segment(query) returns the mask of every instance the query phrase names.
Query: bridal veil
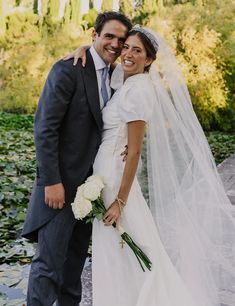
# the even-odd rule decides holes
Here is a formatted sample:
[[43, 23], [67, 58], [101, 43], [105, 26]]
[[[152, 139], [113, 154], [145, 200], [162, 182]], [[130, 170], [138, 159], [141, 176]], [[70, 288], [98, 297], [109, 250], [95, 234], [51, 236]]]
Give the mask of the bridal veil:
[[148, 172], [150, 208], [159, 231], [161, 239], [171, 260], [193, 295], [198, 302], [198, 306], [206, 306], [235, 305], [235, 208], [231, 204], [225, 192], [206, 138], [194, 112], [187, 87], [174, 55], [161, 36], [147, 29], [155, 38], [159, 46], [157, 57], [158, 68], [151, 66], [150, 73], [154, 88], [155, 101], [153, 114], [147, 128], [148, 164]]

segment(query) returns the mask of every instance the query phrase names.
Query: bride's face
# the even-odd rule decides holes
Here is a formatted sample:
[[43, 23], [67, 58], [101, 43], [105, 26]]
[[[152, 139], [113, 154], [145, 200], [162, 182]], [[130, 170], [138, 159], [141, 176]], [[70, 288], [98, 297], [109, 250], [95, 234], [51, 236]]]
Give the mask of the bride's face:
[[129, 36], [126, 40], [123, 47], [121, 54], [121, 61], [124, 72], [126, 78], [130, 76], [144, 72], [145, 66], [148, 66], [152, 61], [151, 59], [147, 57], [147, 55], [146, 50], [140, 38], [136, 35], [132, 36]]

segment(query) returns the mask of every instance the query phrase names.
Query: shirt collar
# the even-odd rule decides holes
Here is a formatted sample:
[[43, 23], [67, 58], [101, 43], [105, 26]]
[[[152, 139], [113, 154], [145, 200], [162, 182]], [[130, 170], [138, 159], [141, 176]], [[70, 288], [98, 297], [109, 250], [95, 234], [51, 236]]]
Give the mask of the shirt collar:
[[106, 67], [110, 68], [110, 64], [107, 66], [103, 60], [97, 52], [94, 47], [95, 46], [91, 46], [89, 50], [94, 62], [95, 67], [96, 71], [100, 70]]

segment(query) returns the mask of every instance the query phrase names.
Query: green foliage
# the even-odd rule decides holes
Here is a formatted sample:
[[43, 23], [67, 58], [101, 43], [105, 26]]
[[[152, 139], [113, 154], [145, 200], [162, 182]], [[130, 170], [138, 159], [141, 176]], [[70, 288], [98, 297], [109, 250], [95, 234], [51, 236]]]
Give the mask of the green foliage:
[[60, 0], [50, 0], [49, 3], [49, 13], [51, 17], [52, 15], [52, 18], [57, 19], [58, 17], [60, 4]]
[[[2, 55], [2, 61], [4, 64], [0, 66], [0, 109], [6, 111], [17, 113], [33, 113], [37, 105], [38, 99], [49, 70], [53, 63], [78, 45], [78, 40], [81, 44], [89, 42], [87, 40], [90, 36], [89, 31], [87, 34], [79, 27], [72, 25], [67, 25], [62, 28], [60, 23], [55, 23], [50, 16], [46, 16], [42, 19], [37, 15], [31, 13], [23, 14], [18, 12], [8, 17], [8, 24], [7, 35], [0, 40]], [[17, 30], [14, 30], [16, 26]]]
[[[22, 228], [22, 224], [25, 218], [25, 213], [35, 174], [35, 154], [32, 127], [32, 116], [28, 116], [18, 117], [1, 113], [0, 116], [0, 122], [1, 126], [0, 131], [0, 221], [0, 246], [1, 250], [5, 249], [6, 245], [15, 241], [16, 236], [19, 236]], [[12, 125], [15, 128], [21, 128], [21, 130], [10, 129]], [[1, 258], [1, 261], [6, 259]]]
[[227, 134], [219, 132], [211, 132], [207, 134], [207, 138], [212, 152], [216, 162], [218, 164], [220, 163], [231, 155], [234, 154], [235, 150], [235, 135], [231, 134]]
[[162, 0], [158, 0], [157, 2], [158, 10], [161, 11], [163, 9], [164, 5], [164, 1]]
[[0, 113], [0, 125], [1, 129], [8, 130], [21, 130], [28, 131], [32, 132], [32, 128], [34, 119], [34, 116], [32, 115], [20, 115], [1, 112]]
[[[6, 36], [0, 40], [2, 47], [2, 52], [4, 64], [0, 66], [0, 76], [1, 74], [0, 82], [1, 86], [0, 99], [0, 108], [3, 110], [7, 110], [22, 113], [30, 113], [34, 111], [36, 106], [36, 98], [37, 100], [40, 92], [40, 85], [36, 76], [39, 64], [41, 47], [36, 48], [37, 43], [39, 43], [41, 39], [41, 35], [39, 25], [40, 21], [39, 16], [31, 13], [25, 13], [15, 12], [15, 13], [7, 17], [7, 36]], [[34, 65], [33, 62], [33, 56], [35, 58]], [[30, 54], [31, 58], [27, 58]]]
[[165, 8], [163, 13], [156, 21], [155, 27], [168, 39], [176, 54], [189, 88], [194, 108], [204, 129], [209, 130], [217, 129], [227, 131], [234, 131], [235, 124], [234, 85], [234, 70], [235, 50], [233, 36], [232, 16], [235, 12], [235, 5], [230, 1], [222, 2], [212, 1], [203, 7], [190, 4], [184, 5], [176, 5], [169, 8]]
[[185, 27], [181, 33], [181, 45], [182, 51], [179, 57], [178, 57], [184, 68], [185, 73], [191, 93], [192, 100], [196, 112], [204, 126], [208, 129], [210, 128], [210, 118], [218, 115], [218, 109], [225, 107], [227, 102], [227, 90], [226, 88], [222, 69], [218, 69], [218, 64], [217, 57], [214, 51], [221, 42], [219, 38], [219, 34], [213, 30], [209, 30], [206, 26], [201, 29], [196, 29], [192, 26]]
[[150, 12], [152, 12], [156, 13], [157, 9], [157, 1], [155, 0], [143, 0], [143, 5], [142, 3], [143, 9], [144, 11], [152, 13]]
[[[0, 221], [0, 247], [4, 256], [0, 256], [0, 260], [8, 262], [14, 261], [20, 258], [23, 260], [24, 256], [20, 253], [18, 253], [7, 246], [9, 244], [14, 243], [16, 237], [20, 235], [30, 194], [34, 179], [35, 173], [35, 155], [32, 126], [33, 122], [33, 116], [23, 115], [17, 115], [4, 113], [0, 113]], [[210, 146], [217, 163], [219, 163], [230, 155], [234, 153], [235, 147], [235, 135], [218, 132], [212, 132], [207, 135]], [[140, 178], [145, 196], [147, 197], [146, 156], [146, 146], [144, 143], [142, 155], [144, 168]]]
[[46, 16], [48, 13], [48, 8], [49, 0], [43, 0], [41, 1], [42, 5], [42, 16]]
[[67, 1], [66, 3], [64, 15], [64, 22], [65, 24], [69, 24], [69, 23], [71, 19], [71, 10], [72, 10], [70, 1]]
[[133, 18], [132, 19], [133, 24], [138, 24], [146, 26], [147, 25], [151, 26], [151, 20], [158, 12], [158, 6], [156, 1], [154, 0], [143, 0], [140, 4], [135, 7], [135, 14]]
[[79, 25], [81, 23], [82, 17], [80, 9], [81, 7], [81, 0], [70, 0], [71, 2], [71, 22], [77, 25]]
[[0, 0], [0, 36], [4, 35], [5, 33], [6, 27], [5, 20], [5, 16], [3, 6], [3, 0]]
[[121, 12], [130, 18], [130, 19], [134, 17], [133, 15], [134, 11], [134, 0], [120, 0], [119, 3], [119, 8], [120, 12]]
[[[3, 79], [3, 84], [2, 86], [4, 90], [1, 90], [0, 95], [0, 106], [2, 110], [10, 111], [18, 113], [30, 113], [34, 112], [36, 105], [37, 100], [40, 92], [40, 85], [39, 80], [37, 76], [42, 75], [38, 69], [39, 63], [36, 62], [40, 60], [40, 48], [36, 49], [35, 47], [30, 44], [25, 44], [27, 45], [22, 46], [18, 53], [16, 54], [11, 50], [5, 53], [9, 56], [8, 61], [5, 67], [0, 67], [0, 71]], [[25, 54], [29, 54], [36, 58], [33, 65], [33, 57], [30, 61]], [[31, 62], [33, 66], [30, 65]]]
[[[233, 17], [235, 13], [235, 3], [231, 0], [220, 1], [216, 0], [149, 0], [138, 1], [130, 0], [120, 0], [120, 10], [129, 16], [133, 22], [149, 26], [163, 34], [173, 48], [185, 76], [196, 112], [204, 129], [212, 130], [235, 131], [235, 105], [234, 101], [235, 93], [235, 53]], [[4, 1], [0, 0], [0, 68], [0, 109], [20, 113], [30, 113], [34, 112], [45, 78], [52, 64], [63, 55], [80, 45], [89, 42], [91, 32], [86, 30], [92, 27], [97, 14], [93, 8], [82, 17], [80, 8], [81, 0], [67, 0], [63, 20], [58, 20], [59, 0], [42, 0], [42, 16], [35, 14], [38, 0], [25, 0], [19, 1], [18, 6], [7, 16], [10, 6], [15, 5], [15, 1], [11, 0], [7, 7]], [[103, 9], [107, 10], [112, 8], [114, 1], [102, 1]], [[89, 1], [91, 9], [94, 2]]]
[[113, 0], [103, 0], [102, 3], [101, 10], [104, 11], [111, 11], [113, 7]]
[[6, 27], [7, 29], [5, 39], [6, 44], [7, 42], [7, 46], [9, 49], [12, 45], [12, 43], [16, 43], [16, 44], [20, 45], [27, 42], [28, 43], [33, 44], [37, 42], [41, 39], [40, 28], [40, 17], [37, 15], [30, 12], [24, 12], [16, 11], [16, 12], [6, 17]]
[[86, 22], [88, 28], [90, 28], [94, 26], [95, 21], [98, 14], [98, 12], [93, 8], [91, 9], [89, 9], [88, 13], [84, 14], [82, 19]]

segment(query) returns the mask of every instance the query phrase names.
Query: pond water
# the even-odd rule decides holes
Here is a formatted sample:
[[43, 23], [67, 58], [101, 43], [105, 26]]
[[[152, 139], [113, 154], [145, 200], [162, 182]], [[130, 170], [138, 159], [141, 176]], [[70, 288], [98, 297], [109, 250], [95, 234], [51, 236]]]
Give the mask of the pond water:
[[[1, 281], [0, 286], [0, 306], [21, 306], [26, 305], [26, 296], [28, 280], [28, 277], [30, 269], [30, 264], [22, 265], [16, 263], [14, 264], [2, 264], [0, 267], [0, 277]], [[79, 304], [82, 306], [92, 306], [92, 296], [91, 273], [91, 260], [89, 256], [86, 261], [82, 275], [82, 281], [83, 293], [82, 302]]]

